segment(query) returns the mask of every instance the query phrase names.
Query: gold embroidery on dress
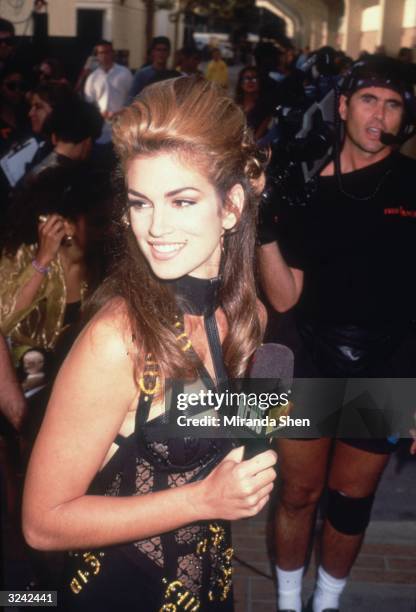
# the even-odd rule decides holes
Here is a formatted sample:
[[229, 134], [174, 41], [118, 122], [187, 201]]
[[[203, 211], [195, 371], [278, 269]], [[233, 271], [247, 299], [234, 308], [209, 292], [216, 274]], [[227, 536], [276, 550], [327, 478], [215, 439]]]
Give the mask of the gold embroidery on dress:
[[74, 594], [79, 594], [83, 588], [84, 585], [88, 583], [90, 577], [98, 575], [101, 569], [101, 562], [99, 557], [103, 557], [105, 553], [101, 552], [98, 553], [86, 552], [84, 553], [68, 553], [72, 556], [82, 559], [83, 564], [82, 568], [76, 570], [76, 574], [72, 579], [70, 583], [70, 588]]
[[200, 608], [200, 600], [189, 590], [185, 588], [180, 580], [175, 580], [167, 584], [167, 581], [164, 577], [163, 582], [167, 585], [164, 596], [165, 602], [160, 609], [159, 612], [178, 612], [182, 611], [191, 612], [197, 612]]
[[233, 567], [232, 569], [233, 548], [227, 546], [227, 540], [225, 530], [223, 526], [213, 523], [208, 526], [210, 534], [208, 538], [208, 544], [210, 547], [211, 553], [216, 562], [214, 565], [214, 574], [211, 580], [211, 587], [208, 593], [208, 597], [210, 601], [218, 600], [222, 601], [226, 600], [230, 592], [232, 584], [232, 579]]
[[[214, 570], [210, 583], [210, 589], [208, 592], [208, 597], [209, 601], [225, 601], [230, 594], [232, 582], [232, 565], [233, 549], [230, 547], [226, 547], [227, 541], [225, 529], [217, 523], [213, 523], [208, 525], [208, 534], [196, 544], [196, 554], [202, 560], [207, 553], [212, 557]], [[195, 612], [200, 610], [201, 602], [184, 584], [182, 580], [177, 579], [168, 583], [165, 577], [163, 581], [166, 586], [164, 597], [164, 602], [159, 612]]]

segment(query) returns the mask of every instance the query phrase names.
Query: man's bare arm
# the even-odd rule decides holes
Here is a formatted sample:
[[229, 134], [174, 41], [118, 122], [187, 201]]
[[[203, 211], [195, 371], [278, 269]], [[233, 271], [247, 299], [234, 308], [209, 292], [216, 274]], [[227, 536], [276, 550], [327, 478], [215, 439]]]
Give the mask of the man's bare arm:
[[258, 253], [259, 267], [262, 286], [265, 293], [270, 303], [277, 311], [282, 313], [287, 311], [295, 305], [299, 299], [303, 286], [303, 271], [298, 269], [289, 267], [286, 263], [282, 255], [277, 242], [276, 241], [259, 246]]

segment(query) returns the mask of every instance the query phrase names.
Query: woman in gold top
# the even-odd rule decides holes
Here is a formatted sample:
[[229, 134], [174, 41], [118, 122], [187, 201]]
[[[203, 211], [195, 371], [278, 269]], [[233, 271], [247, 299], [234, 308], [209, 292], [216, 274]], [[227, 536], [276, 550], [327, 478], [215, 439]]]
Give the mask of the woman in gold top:
[[91, 220], [100, 205], [105, 211], [105, 200], [100, 182], [79, 168], [53, 168], [34, 178], [19, 196], [11, 209], [8, 232], [4, 241], [0, 269], [0, 321], [2, 334], [10, 339], [16, 362], [28, 348], [38, 348], [49, 351], [54, 349], [63, 329], [77, 320], [88, 285], [97, 285], [100, 274], [98, 260], [100, 253], [91, 254], [98, 246], [89, 239]]

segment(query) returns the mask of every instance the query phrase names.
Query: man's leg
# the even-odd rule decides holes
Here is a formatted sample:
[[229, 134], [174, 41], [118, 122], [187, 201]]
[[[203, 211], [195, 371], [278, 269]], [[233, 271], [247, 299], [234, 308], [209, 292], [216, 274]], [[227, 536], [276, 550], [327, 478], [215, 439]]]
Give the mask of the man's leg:
[[[375, 493], [378, 483], [389, 460], [391, 454], [377, 454], [358, 449], [338, 441], [335, 449], [328, 480], [328, 488], [333, 491], [337, 491], [349, 498], [359, 499], [367, 498]], [[341, 578], [347, 576], [359, 552], [365, 532], [354, 535], [346, 535], [335, 529], [327, 519], [324, 525], [321, 556], [323, 564], [332, 575]]]
[[280, 439], [276, 442], [279, 461], [279, 497], [276, 515], [275, 534], [276, 567], [278, 583], [278, 610], [292, 610], [300, 612], [301, 608], [301, 581], [317, 504], [320, 498], [326, 479], [328, 457], [332, 441], [327, 438], [313, 440], [296, 440]]
[[390, 454], [377, 454], [358, 449], [338, 441], [335, 447], [328, 479], [329, 499], [327, 517], [324, 524], [322, 539], [320, 566], [318, 573], [318, 581], [313, 603], [313, 612], [321, 612], [327, 609], [337, 609], [339, 597], [345, 585], [346, 579], [359, 552], [371, 511], [372, 500], [381, 476], [389, 460]]

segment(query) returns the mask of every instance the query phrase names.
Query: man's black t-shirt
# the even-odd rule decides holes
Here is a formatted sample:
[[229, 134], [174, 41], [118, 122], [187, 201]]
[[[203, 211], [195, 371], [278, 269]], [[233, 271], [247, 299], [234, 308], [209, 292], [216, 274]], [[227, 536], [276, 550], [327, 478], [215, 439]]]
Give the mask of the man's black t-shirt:
[[416, 318], [416, 161], [395, 152], [380, 162], [359, 170], [341, 176], [342, 191], [337, 176], [320, 177], [316, 196], [310, 205], [303, 207], [288, 207], [280, 211], [278, 226], [278, 241], [286, 262], [292, 267], [304, 270], [304, 289], [296, 311], [301, 318], [329, 323], [349, 323], [368, 326], [397, 321], [406, 322]]

